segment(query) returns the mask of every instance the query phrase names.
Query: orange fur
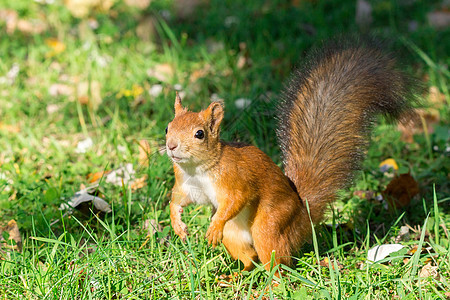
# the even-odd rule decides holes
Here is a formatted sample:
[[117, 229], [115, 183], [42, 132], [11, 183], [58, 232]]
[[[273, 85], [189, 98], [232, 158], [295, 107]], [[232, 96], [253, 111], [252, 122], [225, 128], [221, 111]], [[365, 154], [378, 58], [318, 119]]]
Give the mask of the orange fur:
[[[371, 48], [353, 46], [327, 50], [300, 75], [296, 74], [285, 95], [285, 100], [280, 112], [281, 124], [278, 132], [284, 156], [286, 175], [269, 157], [256, 147], [235, 143], [227, 143], [220, 140], [220, 126], [224, 113], [221, 103], [213, 102], [203, 111], [195, 113], [183, 108], [178, 94], [175, 103], [175, 118], [169, 123], [166, 139], [167, 154], [174, 162], [175, 180], [170, 207], [172, 225], [176, 234], [184, 240], [187, 234], [187, 227], [181, 220], [182, 207], [192, 203], [209, 204], [213, 206], [213, 216], [206, 236], [210, 244], [215, 246], [222, 241], [232, 257], [243, 262], [245, 271], [253, 268], [253, 262], [259, 259], [269, 270], [272, 253], [275, 252], [275, 263], [290, 264], [292, 256], [301, 246], [311, 233], [311, 221], [316, 224], [322, 217], [327, 204], [334, 200], [337, 190], [346, 186], [351, 180], [353, 172], [359, 168], [370, 133], [371, 123], [377, 114], [391, 114], [394, 118], [410, 108], [404, 97], [408, 91], [402, 73], [394, 70], [392, 59]], [[310, 216], [306, 207], [306, 199], [310, 208]]]

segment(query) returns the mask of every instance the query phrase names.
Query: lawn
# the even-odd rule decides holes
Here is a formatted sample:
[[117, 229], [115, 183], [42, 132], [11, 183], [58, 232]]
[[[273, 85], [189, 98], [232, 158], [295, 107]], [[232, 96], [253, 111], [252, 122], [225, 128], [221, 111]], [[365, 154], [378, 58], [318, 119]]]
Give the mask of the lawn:
[[[359, 17], [354, 0], [335, 1], [127, 0], [34, 0], [0, 1], [0, 299], [353, 299], [450, 299], [450, 281], [450, 176], [450, 113], [449, 78], [450, 28], [437, 24], [437, 16], [449, 19], [445, 1], [409, 1], [383, 0], [369, 1], [370, 17]], [[406, 72], [417, 78], [421, 102], [419, 121], [409, 127], [391, 125], [380, 119], [374, 131], [363, 169], [350, 189], [340, 192], [340, 200], [330, 209], [324, 222], [295, 257], [293, 267], [283, 266], [283, 277], [274, 285], [273, 272], [267, 272], [262, 265], [230, 280], [222, 279], [221, 275], [231, 275], [242, 267], [226, 253], [223, 246], [212, 249], [204, 237], [210, 221], [210, 207], [188, 207], [182, 216], [191, 233], [184, 244], [171, 229], [169, 214], [170, 191], [174, 181], [171, 163], [159, 150], [165, 143], [165, 128], [172, 118], [175, 92], [179, 90], [185, 105], [194, 110], [205, 108], [212, 99], [225, 101], [225, 117], [222, 127], [222, 139], [247, 142], [259, 147], [281, 166], [280, 152], [276, 143], [275, 107], [284, 83], [293, 69], [302, 63], [307, 51], [319, 42], [341, 33], [369, 33], [391, 41], [385, 50], [395, 52]], [[385, 202], [387, 186], [401, 174], [410, 174], [412, 179], [400, 190], [407, 195], [416, 184], [420, 192], [412, 198], [406, 195], [398, 207]], [[376, 245], [399, 244], [405, 247], [382, 260], [372, 263], [367, 260], [368, 251]]]

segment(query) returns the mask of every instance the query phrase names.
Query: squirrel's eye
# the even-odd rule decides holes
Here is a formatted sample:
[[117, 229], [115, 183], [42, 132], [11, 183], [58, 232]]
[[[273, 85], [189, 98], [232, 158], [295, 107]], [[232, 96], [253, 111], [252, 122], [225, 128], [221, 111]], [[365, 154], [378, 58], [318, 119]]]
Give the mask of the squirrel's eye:
[[168, 131], [168, 127], [166, 127], [165, 132], [167, 135]]
[[195, 138], [202, 139], [204, 138], [204, 131], [202, 130], [198, 130], [195, 134]]

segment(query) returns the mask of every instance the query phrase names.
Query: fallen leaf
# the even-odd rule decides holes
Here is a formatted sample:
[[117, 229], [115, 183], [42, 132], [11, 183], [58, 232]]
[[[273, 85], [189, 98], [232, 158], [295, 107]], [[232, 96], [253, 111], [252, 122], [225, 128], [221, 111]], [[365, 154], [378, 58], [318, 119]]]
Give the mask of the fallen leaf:
[[100, 172], [93, 173], [89, 173], [86, 177], [89, 183], [93, 183], [101, 179], [101, 178], [106, 177], [104, 176], [110, 172], [111, 171], [98, 171]]
[[387, 187], [382, 193], [383, 197], [389, 204], [391, 208], [395, 207], [400, 208], [407, 206], [410, 202], [413, 197], [419, 193], [419, 185], [409, 173], [405, 174], [402, 174], [398, 176], [394, 177]]
[[[319, 264], [320, 266], [324, 267], [329, 268], [330, 264], [330, 261], [328, 257], [326, 257], [320, 261]], [[336, 259], [336, 263], [339, 269], [342, 269], [343, 265]], [[334, 262], [331, 262], [331, 266], [333, 270], [335, 270], [335, 266]]]
[[60, 110], [60, 106], [56, 104], [48, 104], [46, 108], [46, 110], [48, 114], [52, 114]]
[[169, 83], [173, 80], [174, 74], [174, 69], [170, 64], [164, 63], [162, 64], [158, 64], [147, 70], [147, 75], [156, 79], [159, 81]]
[[446, 96], [442, 93], [439, 90], [436, 86], [431, 86], [429, 89], [429, 93], [428, 98], [430, 103], [432, 103], [434, 107], [441, 107], [446, 104]]
[[155, 98], [159, 96], [162, 92], [163, 90], [163, 86], [159, 84], [154, 84], [156, 85], [152, 85], [148, 91], [149, 95]]
[[20, 71], [20, 68], [18, 64], [16, 63], [14, 63], [11, 68], [7, 73], [6, 76], [4, 76], [0, 77], [0, 84], [4, 84], [13, 85]]
[[429, 262], [420, 270], [419, 275], [420, 278], [426, 278], [430, 277], [439, 281], [440, 279], [440, 275], [438, 271], [438, 266], [432, 266], [431, 262]]
[[151, 1], [152, 0], [125, 0], [125, 2], [128, 6], [135, 7], [140, 9], [144, 9], [148, 7]]
[[86, 153], [88, 149], [92, 147], [94, 145], [93, 140], [89, 137], [84, 140], [80, 141], [79, 141], [75, 150], [76, 153]]
[[140, 20], [138, 25], [136, 28], [136, 34], [139, 38], [141, 40], [147, 42], [153, 41], [155, 37], [156, 32], [156, 28], [155, 25], [156, 21], [154, 17], [152, 16], [147, 16]]
[[80, 18], [84, 18], [88, 16], [92, 12], [90, 11], [96, 10], [105, 12], [109, 10], [112, 6], [116, 0], [65, 0], [64, 2], [67, 8], [74, 17]]
[[102, 198], [89, 194], [89, 192], [95, 192], [99, 185], [94, 185], [94, 186], [81, 190], [75, 193], [73, 197], [66, 203], [64, 203], [60, 206], [60, 210], [71, 209], [75, 208], [79, 210], [85, 214], [90, 214], [90, 209], [94, 207], [94, 213], [102, 212], [107, 213], [112, 212], [110, 205]]
[[235, 100], [235, 104], [236, 108], [241, 109], [247, 108], [247, 107], [251, 105], [252, 101], [251, 99], [242, 98], [238, 98], [240, 99]]
[[397, 243], [401, 241], [408, 241], [410, 237], [409, 228], [408, 226], [401, 226], [398, 234], [395, 240]]
[[141, 140], [139, 143], [139, 164], [144, 165], [144, 166], [148, 165], [149, 158], [152, 152], [151, 147], [147, 140]]
[[[14, 220], [10, 220], [7, 224], [7, 225], [2, 228], [0, 228], [0, 244], [7, 248], [18, 251], [22, 251], [22, 241], [19, 229], [16, 221]], [[8, 237], [8, 241], [4, 240], [3, 236], [3, 232], [7, 233]], [[7, 242], [13, 240], [14, 241], [14, 245], [11, 245], [11, 242]]]
[[134, 176], [135, 172], [131, 163], [129, 163], [117, 169], [112, 171], [108, 174], [106, 176], [105, 182], [120, 186], [128, 184]]
[[435, 11], [427, 14], [427, 19], [431, 26], [437, 29], [445, 29], [449, 27], [450, 25], [450, 12], [448, 11]]
[[162, 232], [163, 229], [161, 225], [154, 219], [147, 219], [144, 221], [144, 225], [143, 227], [145, 231], [146, 231], [148, 235], [153, 235], [158, 232]]
[[55, 38], [49, 38], [45, 40], [45, 42], [51, 49], [52, 50], [46, 53], [46, 57], [52, 57], [65, 51], [66, 47], [66, 45], [62, 42]]
[[48, 92], [50, 96], [55, 97], [62, 95], [65, 96], [70, 96], [74, 94], [74, 88], [71, 86], [64, 84], [58, 83], [54, 83], [49, 87]]
[[23, 19], [19, 19], [16, 25], [16, 29], [20, 31], [25, 34], [40, 34], [44, 32], [47, 28], [47, 24], [43, 21], [38, 19], [27, 20]]
[[370, 249], [367, 254], [367, 259], [369, 263], [374, 263], [378, 261], [382, 260], [391, 254], [391, 253], [396, 252], [403, 248], [404, 248], [404, 246], [400, 244], [386, 244], [382, 245], [378, 245]]
[[2, 131], [12, 133], [19, 133], [20, 131], [20, 127], [16, 125], [6, 124], [0, 122], [0, 131]]
[[146, 175], [145, 175], [140, 178], [135, 179], [134, 181], [130, 182], [130, 188], [134, 191], [135, 191], [144, 187], [147, 185], [147, 180], [148, 176]]
[[439, 110], [432, 108], [428, 108], [426, 109], [416, 109], [417, 115], [420, 117], [415, 119], [404, 122], [398, 124], [398, 129], [402, 135], [401, 139], [406, 142], [411, 143], [414, 141], [412, 137], [416, 134], [420, 134], [424, 132], [424, 128], [426, 128], [428, 133], [434, 133], [434, 125], [438, 124], [440, 120], [440, 115]]
[[385, 172], [386, 172], [390, 169], [392, 169], [396, 171], [398, 170], [398, 166], [395, 160], [391, 158], [390, 158], [383, 161], [379, 164], [380, 171], [384, 173]]
[[201, 78], [203, 78], [207, 76], [211, 71], [211, 65], [209, 64], [205, 64], [202, 68], [195, 70], [192, 72], [189, 78], [189, 81], [191, 84], [194, 83]]
[[5, 22], [6, 24], [6, 32], [9, 34], [15, 33], [14, 32], [16, 28], [18, 19], [18, 15], [16, 11], [8, 9], [1, 9], [0, 12], [0, 20]]

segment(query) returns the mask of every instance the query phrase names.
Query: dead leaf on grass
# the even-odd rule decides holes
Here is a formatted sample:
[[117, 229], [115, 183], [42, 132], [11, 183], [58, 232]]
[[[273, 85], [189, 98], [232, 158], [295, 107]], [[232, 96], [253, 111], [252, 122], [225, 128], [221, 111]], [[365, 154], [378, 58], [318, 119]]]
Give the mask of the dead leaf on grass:
[[386, 244], [382, 245], [379, 245], [375, 246], [368, 251], [367, 256], [367, 260], [369, 263], [373, 263], [382, 260], [391, 254], [391, 253], [396, 252], [403, 248], [404, 248], [404, 246], [400, 244]]
[[440, 115], [439, 110], [432, 108], [428, 108], [426, 109], [416, 109], [417, 114], [419, 118], [405, 122], [399, 123], [397, 128], [402, 133], [401, 139], [406, 142], [410, 143], [414, 142], [413, 137], [415, 134], [420, 134], [424, 132], [425, 127], [428, 133], [433, 133], [435, 124], [439, 123], [440, 119]]
[[95, 213], [101, 212], [108, 213], [112, 211], [110, 206], [103, 198], [89, 194], [97, 191], [98, 185], [95, 185], [88, 188], [79, 191], [75, 193], [73, 197], [66, 203], [64, 203], [60, 206], [60, 210], [64, 210], [69, 209], [69, 213], [74, 208], [86, 214], [90, 214], [90, 209], [93, 208], [93, 212]]
[[158, 64], [147, 70], [147, 75], [156, 79], [161, 82], [170, 83], [173, 79], [175, 73], [174, 69], [170, 64], [166, 63], [161, 63], [163, 64]]
[[37, 19], [27, 20], [23, 19], [19, 19], [17, 22], [16, 28], [20, 31], [25, 34], [40, 34], [47, 30], [47, 25], [44, 21]]
[[130, 163], [129, 163], [117, 169], [112, 171], [108, 174], [106, 176], [105, 182], [120, 186], [128, 184], [132, 179], [134, 177], [135, 171], [132, 164]]
[[136, 34], [142, 41], [149, 42], [153, 41], [155, 37], [156, 32], [156, 28], [155, 25], [156, 21], [154, 17], [152, 16], [147, 16], [149, 17], [145, 17], [140, 20], [138, 25], [136, 28]]
[[152, 153], [152, 150], [150, 145], [148, 141], [146, 140], [142, 140], [140, 141], [139, 142], [139, 164], [142, 165], [148, 165], [149, 158]]
[[20, 131], [20, 127], [16, 125], [9, 124], [5, 124], [1, 122], [0, 123], [0, 131], [2, 131], [10, 133], [19, 133]]
[[50, 51], [46, 53], [46, 57], [49, 58], [59, 54], [65, 51], [66, 47], [66, 45], [62, 42], [55, 38], [49, 38], [45, 40], [46, 45], [51, 49]]
[[135, 181], [130, 182], [130, 186], [131, 190], [135, 191], [144, 187], [147, 186], [147, 181], [148, 177], [149, 176], [145, 175], [141, 177], [134, 180]]
[[91, 12], [95, 10], [99, 11], [106, 12], [111, 8], [115, 1], [116, 0], [65, 0], [64, 2], [67, 8], [74, 17], [80, 18], [84, 18], [88, 16]]
[[411, 175], [409, 173], [405, 174], [402, 174], [393, 178], [393, 180], [389, 183], [387, 187], [382, 193], [383, 197], [389, 204], [391, 208], [395, 207], [400, 208], [406, 207], [410, 202], [413, 197], [419, 193], [419, 185]]
[[90, 173], [86, 176], [86, 178], [89, 183], [93, 183], [99, 181], [100, 179], [105, 177], [105, 175], [110, 173], [110, 171], [98, 171], [100, 172]]
[[398, 166], [395, 160], [391, 158], [388, 158], [380, 163], [379, 166], [381, 172], [386, 172], [390, 169], [392, 169], [395, 171], [399, 170], [398, 169]]
[[135, 7], [140, 9], [144, 9], [148, 7], [151, 2], [151, 0], [125, 0], [125, 2], [128, 6]]
[[74, 89], [73, 87], [66, 84], [56, 83], [55, 83], [51, 85], [48, 90], [49, 95], [53, 97], [61, 96], [70, 96], [74, 94]]
[[433, 263], [429, 262], [420, 270], [419, 275], [420, 278], [426, 278], [430, 277], [439, 281], [440, 279], [440, 275], [438, 270], [438, 266], [432, 266], [432, 264]]
[[[19, 229], [16, 221], [14, 220], [10, 220], [7, 224], [7, 225], [2, 228], [0, 228], [0, 245], [1, 245], [6, 248], [18, 251], [22, 251], [22, 241]], [[4, 237], [3, 236], [3, 232], [6, 232], [8, 236], [8, 241], [5, 241]], [[15, 241], [13, 245], [12, 246], [11, 241]]]

